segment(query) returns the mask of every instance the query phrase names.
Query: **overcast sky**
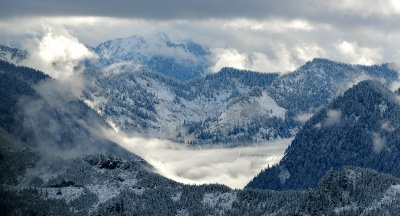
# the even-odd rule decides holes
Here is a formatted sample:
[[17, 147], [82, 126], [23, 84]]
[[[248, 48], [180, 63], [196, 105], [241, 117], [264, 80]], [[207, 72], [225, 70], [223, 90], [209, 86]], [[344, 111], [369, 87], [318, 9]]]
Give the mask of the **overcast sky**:
[[400, 55], [398, 41], [400, 37], [400, 1], [392, 0], [340, 0], [332, 1], [310, 0], [251, 0], [247, 1], [237, 0], [135, 0], [131, 1], [125, 0], [114, 1], [96, 0], [77, 1], [47, 0], [36, 1], [26, 0], [1, 0], [0, 5], [0, 42], [7, 44], [16, 44], [16, 40], [30, 38], [40, 39], [49, 32], [75, 38], [81, 43], [93, 46], [108, 39], [133, 35], [149, 35], [159, 33], [165, 33], [173, 39], [190, 39], [211, 48], [215, 57], [223, 64], [261, 71], [290, 71], [315, 57], [323, 57], [350, 63], [369, 64], [388, 62], [396, 62]]

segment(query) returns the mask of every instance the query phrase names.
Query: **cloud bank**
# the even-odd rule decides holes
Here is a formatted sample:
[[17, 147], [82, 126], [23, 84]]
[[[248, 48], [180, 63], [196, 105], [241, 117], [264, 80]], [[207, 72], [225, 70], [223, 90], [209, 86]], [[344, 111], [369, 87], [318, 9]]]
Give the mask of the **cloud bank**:
[[[18, 18], [10, 17], [0, 19], [0, 43], [4, 43], [12, 46], [33, 38], [43, 38], [47, 36], [48, 29], [52, 29], [52, 39], [61, 40], [60, 35], [91, 46], [96, 46], [102, 42], [113, 38], [128, 37], [134, 35], [142, 35], [146, 37], [150, 35], [165, 34], [172, 40], [180, 40], [189, 39], [210, 48], [214, 64], [210, 69], [217, 72], [220, 67], [228, 66], [267, 72], [283, 72], [292, 71], [306, 62], [316, 57], [327, 58], [343, 62], [357, 64], [374, 64], [386, 62], [397, 62], [400, 57], [400, 46], [396, 42], [400, 35], [399, 19], [393, 16], [382, 22], [377, 19], [366, 23], [363, 17], [356, 15], [356, 21], [348, 20], [343, 23], [337, 23], [337, 19], [323, 20], [312, 17], [271, 16], [257, 19], [249, 17], [234, 17], [230, 19], [213, 18], [207, 19], [179, 19], [167, 20], [136, 18], [104, 17], [90, 16], [22, 17]], [[351, 30], [348, 25], [352, 23]], [[382, 20], [386, 18], [382, 14]], [[173, 56], [180, 53], [172, 53]]]
[[193, 184], [216, 183], [222, 183], [234, 188], [242, 188], [258, 173], [262, 170], [279, 162], [282, 157], [285, 150], [292, 139], [284, 139], [261, 143], [253, 146], [249, 146], [230, 148], [219, 147], [209, 148], [183, 146], [182, 144], [174, 143], [170, 141], [157, 139], [148, 139], [137, 137], [132, 137], [110, 130], [105, 130], [104, 133], [109, 139], [119, 144], [128, 150], [140, 156], [157, 169], [155, 170], [162, 175], [182, 183]]

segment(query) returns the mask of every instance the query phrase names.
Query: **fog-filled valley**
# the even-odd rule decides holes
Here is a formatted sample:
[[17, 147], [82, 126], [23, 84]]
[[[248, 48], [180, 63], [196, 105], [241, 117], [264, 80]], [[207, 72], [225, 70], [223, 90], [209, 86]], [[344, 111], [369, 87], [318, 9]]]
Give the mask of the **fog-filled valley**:
[[386, 0], [381, 2], [339, 1], [335, 3], [321, 1], [253, 1], [245, 3], [222, 1], [187, 2], [123, 1], [113, 4], [104, 1], [68, 3], [57, 0], [53, 2], [0, 1], [0, 215], [286, 215], [397, 215], [400, 209], [400, 54], [397, 42], [400, 5], [394, 1]]

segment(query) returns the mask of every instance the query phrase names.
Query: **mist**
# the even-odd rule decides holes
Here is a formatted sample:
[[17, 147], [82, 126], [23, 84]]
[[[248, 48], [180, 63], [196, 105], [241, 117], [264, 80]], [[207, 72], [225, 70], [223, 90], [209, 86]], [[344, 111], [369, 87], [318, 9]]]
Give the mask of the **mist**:
[[158, 173], [166, 177], [182, 183], [191, 184], [220, 183], [224, 184], [232, 188], [242, 188], [257, 174], [262, 170], [279, 162], [282, 157], [285, 150], [292, 140], [292, 138], [284, 139], [278, 139], [273, 141], [256, 143], [257, 144], [235, 147], [223, 147], [219, 146], [213, 147], [190, 146], [170, 141], [153, 138], [151, 139], [131, 136], [121, 133], [117, 133], [110, 129], [106, 129], [103, 133], [107, 138], [128, 150], [142, 157], [155, 168]]

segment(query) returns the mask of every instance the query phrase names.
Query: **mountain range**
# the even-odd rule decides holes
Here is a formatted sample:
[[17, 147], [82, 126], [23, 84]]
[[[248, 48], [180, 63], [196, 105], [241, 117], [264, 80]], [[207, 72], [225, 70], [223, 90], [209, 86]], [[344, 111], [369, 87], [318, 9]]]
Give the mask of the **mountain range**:
[[[207, 73], [208, 64], [201, 63], [202, 70], [195, 69], [196, 75], [178, 77], [187, 69], [171, 69], [167, 62], [182, 63], [175, 57], [153, 58], [154, 52], [141, 57], [142, 46], [149, 50], [148, 40], [141, 41], [139, 37], [107, 41], [92, 50], [105, 55], [99, 59], [83, 61], [85, 68], [83, 76], [86, 85], [81, 97], [75, 97], [60, 82], [37, 70], [21, 66], [28, 53], [12, 48], [1, 48], [5, 62], [0, 60], [0, 181], [0, 215], [303, 215], [393, 215], [400, 211], [399, 149], [400, 107], [398, 93], [389, 90], [398, 79], [396, 71], [388, 64], [369, 66], [343, 64], [325, 59], [315, 59], [306, 63], [295, 71], [286, 74], [262, 73], [223, 67], [219, 73]], [[243, 189], [232, 189], [220, 184], [198, 185], [186, 185], [166, 178], [156, 173], [153, 167], [140, 157], [109, 140], [103, 135], [104, 129], [110, 129], [147, 137], [166, 138], [186, 144], [220, 144], [251, 143], [285, 137], [295, 137], [279, 163], [262, 171]], [[164, 44], [206, 59], [207, 50], [192, 44], [172, 42], [165, 38]], [[172, 70], [166, 73], [164, 67]]]
[[[148, 137], [166, 138], [175, 141], [191, 144], [205, 144], [250, 143], [283, 138], [293, 137], [309, 117], [357, 82], [368, 79], [377, 80], [383, 83], [387, 87], [391, 87], [398, 77], [397, 72], [388, 64], [368, 66], [344, 64], [325, 59], [315, 59], [306, 63], [295, 71], [285, 74], [256, 72], [231, 68], [223, 68], [217, 73], [209, 73], [203, 72], [201, 76], [183, 81], [156, 70], [151, 70], [147, 67], [132, 66], [136, 60], [130, 60], [131, 66], [127, 65], [126, 59], [139, 58], [137, 53], [124, 51], [117, 55], [108, 55], [113, 67], [87, 67], [84, 75], [87, 83], [94, 83], [87, 88], [84, 94], [84, 100], [108, 122], [120, 130]], [[102, 52], [115, 52], [120, 49], [131, 50], [136, 50], [137, 37], [121, 39], [106, 42], [114, 45], [106, 51], [108, 46], [102, 48]], [[192, 52], [201, 58], [204, 52]]]

